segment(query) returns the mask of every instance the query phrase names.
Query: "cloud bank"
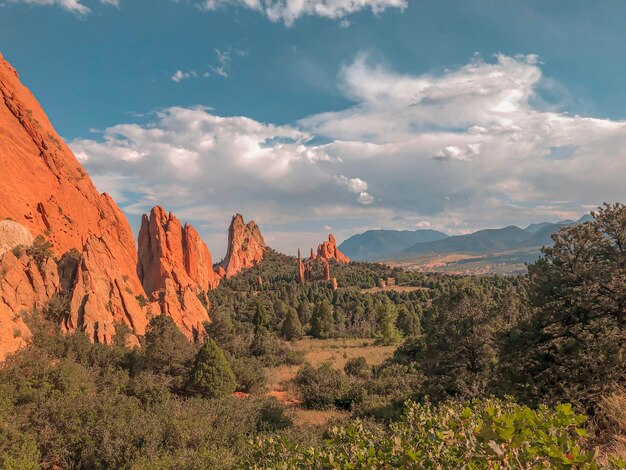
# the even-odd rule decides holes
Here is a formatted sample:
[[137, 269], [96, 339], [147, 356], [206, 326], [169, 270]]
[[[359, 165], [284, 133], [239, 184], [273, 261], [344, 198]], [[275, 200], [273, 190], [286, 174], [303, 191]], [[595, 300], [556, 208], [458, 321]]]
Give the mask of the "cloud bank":
[[[80, 17], [86, 16], [91, 13], [90, 7], [88, 7], [79, 0], [5, 0], [9, 3], [21, 3], [36, 6], [56, 6], [61, 8]], [[119, 7], [120, 0], [100, 0], [100, 3]]]
[[232, 213], [240, 211], [259, 220], [275, 248], [293, 251], [301, 239], [310, 244], [319, 237], [324, 225], [333, 226], [340, 236], [371, 227], [417, 228], [430, 227], [460, 233], [491, 226], [575, 217], [602, 201], [624, 200], [623, 176], [626, 172], [626, 122], [584, 117], [541, 108], [538, 92], [543, 77], [537, 56], [498, 56], [491, 63], [478, 58], [459, 68], [435, 74], [403, 75], [370, 62], [366, 56], [358, 57], [339, 74], [343, 91], [355, 104], [344, 110], [309, 116], [285, 127], [241, 117], [221, 117], [204, 108], [167, 108], [156, 113], [144, 124], [121, 124], [104, 130], [100, 139], [76, 139], [70, 145], [94, 178], [99, 190], [111, 191], [128, 213], [139, 214], [158, 202], [197, 224], [211, 240], [213, 231], [222, 233]]
[[[351, 14], [364, 10], [371, 10], [374, 14], [378, 14], [389, 8], [405, 9], [408, 5], [408, 0], [204, 0], [201, 7], [206, 10], [214, 10], [228, 6], [238, 6], [257, 11], [267, 17], [272, 22], [282, 22], [287, 26], [291, 26], [295, 21], [304, 16], [314, 16], [332, 19], [342, 19]], [[345, 27], [350, 24], [344, 21], [341, 27]]]

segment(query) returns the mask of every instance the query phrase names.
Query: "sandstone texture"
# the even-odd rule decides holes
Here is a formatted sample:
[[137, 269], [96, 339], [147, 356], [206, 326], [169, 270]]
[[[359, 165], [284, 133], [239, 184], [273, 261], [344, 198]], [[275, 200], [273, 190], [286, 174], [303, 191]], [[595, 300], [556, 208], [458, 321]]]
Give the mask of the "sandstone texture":
[[170, 315], [185, 334], [190, 338], [194, 338], [204, 333], [203, 322], [209, 321], [206, 291], [217, 286], [220, 278], [213, 270], [211, 254], [195, 229], [186, 223], [183, 227], [180, 222], [172, 213], [167, 213], [162, 207], [158, 206], [152, 209], [149, 216], [144, 214], [138, 240], [139, 259], [137, 272], [145, 291], [154, 305], [162, 313]]
[[226, 278], [232, 277], [243, 269], [252, 267], [263, 259], [267, 247], [259, 228], [255, 222], [251, 221], [245, 224], [241, 214], [236, 214], [232, 219], [229, 229], [228, 244], [227, 254], [221, 264]]
[[[52, 251], [57, 259], [71, 250], [80, 260], [80, 270], [58, 265], [52, 260], [43, 269], [63, 268], [63, 274], [60, 286], [69, 293], [73, 290], [71, 316], [64, 327], [70, 331], [83, 328], [94, 340], [108, 342], [112, 336], [112, 325], [119, 320], [125, 321], [140, 334], [145, 323], [145, 313], [140, 315], [141, 308], [135, 296], [144, 294], [136, 273], [137, 257], [133, 234], [126, 218], [108, 194], [100, 194], [76, 158], [55, 131], [44, 112], [30, 91], [20, 83], [18, 74], [0, 54], [0, 179], [0, 220], [10, 219], [27, 229], [32, 238], [42, 234], [52, 245]], [[16, 342], [5, 339], [13, 328], [24, 329], [17, 319], [26, 310], [41, 306], [43, 297], [40, 288], [31, 284], [39, 281], [35, 271], [29, 268], [25, 273], [33, 275], [30, 288], [25, 284], [20, 284], [22, 290], [12, 302], [3, 304], [0, 313], [3, 335], [0, 339], [0, 355], [12, 351]], [[5, 291], [13, 289], [19, 270], [7, 252], [3, 254], [3, 261], [13, 274], [0, 275], [0, 290]], [[47, 291], [59, 287], [47, 278], [44, 282]], [[15, 244], [14, 239], [6, 245]], [[106, 262], [104, 254], [111, 260]]]

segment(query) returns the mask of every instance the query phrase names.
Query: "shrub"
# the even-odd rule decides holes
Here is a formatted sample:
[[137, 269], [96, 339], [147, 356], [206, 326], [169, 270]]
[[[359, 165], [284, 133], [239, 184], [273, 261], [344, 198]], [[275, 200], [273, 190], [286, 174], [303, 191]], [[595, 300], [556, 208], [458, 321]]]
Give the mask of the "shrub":
[[52, 245], [49, 241], [45, 239], [43, 235], [38, 235], [34, 240], [32, 245], [26, 249], [26, 253], [35, 260], [37, 264], [41, 264], [44, 260], [53, 256]]
[[258, 393], [264, 390], [266, 380], [262, 361], [254, 357], [229, 357], [229, 362], [236, 379], [236, 386], [235, 391], [250, 393]]
[[305, 407], [323, 409], [333, 406], [344, 407], [346, 406], [345, 400], [347, 388], [347, 384], [344, 377], [340, 371], [332, 368], [330, 364], [326, 363], [317, 368], [315, 368], [309, 364], [306, 365], [299, 370], [294, 380], [300, 396]]
[[580, 426], [586, 421], [584, 416], [576, 414], [568, 403], [552, 409], [544, 407], [534, 410], [510, 402], [487, 399], [468, 404], [452, 403], [435, 407], [427, 403], [422, 405], [409, 402], [402, 421], [388, 425], [374, 425], [358, 420], [353, 424], [333, 428], [323, 446], [300, 446], [283, 439], [263, 438], [257, 439], [254, 459], [250, 463], [252, 468], [322, 468], [326, 469], [359, 468], [377, 469], [406, 468], [598, 468], [594, 461], [594, 454], [585, 450], [586, 430]]
[[186, 386], [187, 390], [193, 393], [198, 394], [206, 398], [217, 398], [226, 396], [231, 394], [235, 391], [236, 381], [235, 376], [229, 364], [224, 355], [213, 340], [210, 340], [202, 346], [198, 352]]
[[345, 367], [344, 365], [344, 370], [347, 375], [365, 379], [369, 377], [371, 373], [371, 369], [368, 365], [366, 359], [363, 357], [357, 357], [351, 359], [347, 361]]
[[23, 245], [17, 245], [11, 249], [11, 253], [18, 259], [22, 257], [26, 251], [26, 247]]
[[63, 293], [57, 293], [49, 300], [45, 307], [44, 311], [46, 318], [53, 322], [55, 324], [59, 324], [68, 319], [70, 315], [70, 304], [68, 296]]
[[275, 397], [269, 397], [260, 402], [259, 414], [257, 420], [257, 430], [262, 432], [267, 431], [276, 431], [286, 429], [292, 425], [292, 421], [289, 417], [285, 415], [285, 408]]

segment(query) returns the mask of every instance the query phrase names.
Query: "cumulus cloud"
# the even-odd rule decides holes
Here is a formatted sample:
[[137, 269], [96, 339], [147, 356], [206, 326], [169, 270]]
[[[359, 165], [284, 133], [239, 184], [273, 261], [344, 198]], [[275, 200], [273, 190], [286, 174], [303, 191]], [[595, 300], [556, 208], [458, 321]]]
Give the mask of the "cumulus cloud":
[[[88, 7], [79, 0], [6, 0], [10, 3], [21, 3], [36, 6], [57, 6], [80, 17], [81, 16], [85, 16], [91, 13], [90, 7]], [[120, 0], [100, 0], [100, 3], [107, 4], [118, 7], [120, 3]]]
[[294, 251], [300, 237], [293, 232], [314, 233], [314, 227], [334, 226], [339, 240], [359, 229], [382, 226], [400, 228], [429, 227], [459, 233], [481, 228], [576, 217], [598, 203], [625, 199], [623, 176], [626, 172], [626, 122], [571, 115], [564, 112], [540, 110], [534, 105], [543, 76], [537, 56], [497, 56], [490, 62], [475, 57], [467, 65], [437, 74], [403, 75], [359, 57], [339, 74], [343, 92], [355, 103], [347, 109], [309, 116], [287, 127], [263, 123], [244, 117], [220, 117], [203, 108], [167, 108], [142, 124], [123, 124], [104, 130], [102, 138], [75, 140], [70, 144], [101, 190], [114, 191], [129, 214], [138, 214], [157, 202], [203, 224], [205, 234], [224, 230], [232, 213], [240, 211], [258, 219], [265, 231], [275, 234], [276, 248]]
[[[207, 10], [214, 10], [221, 7], [230, 6], [239, 6], [258, 11], [274, 22], [281, 22], [290, 27], [295, 21], [304, 16], [315, 16], [332, 19], [343, 19], [350, 14], [367, 9], [371, 10], [374, 14], [378, 14], [389, 8], [405, 9], [408, 5], [408, 0], [203, 0], [202, 7]], [[343, 27], [348, 27], [350, 23], [345, 20], [341, 22]]]
[[374, 202], [374, 198], [367, 192], [368, 186], [367, 182], [359, 178], [348, 178], [343, 175], [335, 175], [334, 179], [337, 184], [344, 187], [349, 191], [353, 193], [358, 194], [357, 201], [362, 204], [368, 205]]

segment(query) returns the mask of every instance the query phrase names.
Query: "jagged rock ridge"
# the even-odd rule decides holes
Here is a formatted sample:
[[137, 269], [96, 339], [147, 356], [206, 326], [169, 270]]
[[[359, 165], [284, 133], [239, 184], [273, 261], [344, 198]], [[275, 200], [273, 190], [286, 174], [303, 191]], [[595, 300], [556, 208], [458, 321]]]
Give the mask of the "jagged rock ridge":
[[209, 320], [207, 290], [216, 287], [219, 283], [220, 278], [213, 270], [211, 254], [195, 229], [190, 225], [181, 226], [180, 222], [170, 211], [169, 215], [161, 206], [156, 206], [151, 211], [149, 216], [144, 214], [138, 238], [138, 248], [139, 258], [137, 270], [138, 275], [156, 313], [164, 313], [170, 315], [188, 337], [193, 338], [204, 333], [203, 323]]

